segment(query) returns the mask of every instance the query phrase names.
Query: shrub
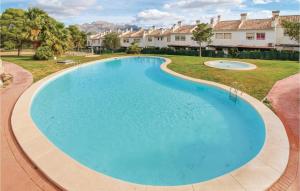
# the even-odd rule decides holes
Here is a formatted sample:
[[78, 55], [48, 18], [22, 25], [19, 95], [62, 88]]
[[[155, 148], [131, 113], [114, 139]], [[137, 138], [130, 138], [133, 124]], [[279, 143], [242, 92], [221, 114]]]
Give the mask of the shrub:
[[129, 46], [126, 52], [128, 54], [140, 54], [141, 50], [141, 48], [137, 45], [139, 44], [134, 44], [136, 43], [132, 44], [133, 45]]
[[[242, 51], [238, 51], [238, 49], [234, 48], [230, 49], [227, 56], [223, 51], [207, 50], [202, 50], [202, 56], [207, 57], [228, 57], [232, 58], [251, 59], [256, 59], [277, 60], [291, 60], [298, 61], [299, 59], [299, 52], [293, 51], [279, 51], [275, 50], [267, 51], [258, 51], [260, 50], [252, 51], [248, 51], [244, 50]], [[176, 55], [197, 56], [199, 54], [197, 50], [176, 49], [172, 48], [162, 48], [148, 47], [150, 48], [145, 48], [141, 50], [142, 55], [143, 54], [161, 54]]]
[[54, 56], [53, 52], [50, 47], [46, 46], [40, 46], [36, 51], [34, 57], [35, 59], [40, 60], [48, 60], [52, 57]]
[[3, 44], [4, 49], [7, 50], [11, 50], [15, 48], [15, 44], [11, 41], [5, 41]]

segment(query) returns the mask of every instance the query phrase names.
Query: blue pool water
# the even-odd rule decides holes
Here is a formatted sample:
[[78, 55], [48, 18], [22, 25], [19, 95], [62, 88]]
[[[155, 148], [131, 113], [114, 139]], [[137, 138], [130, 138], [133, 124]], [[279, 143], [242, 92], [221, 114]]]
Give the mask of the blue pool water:
[[208, 64], [209, 66], [218, 68], [223, 69], [255, 69], [255, 66], [251, 64], [248, 64], [243, 62], [231, 61], [224, 60], [220, 61], [210, 61]]
[[258, 154], [264, 142], [265, 136], [265, 130], [263, 122], [258, 113], [247, 103], [240, 99], [236, 101], [229, 99], [228, 92], [211, 86], [195, 83], [174, 77], [162, 71], [159, 66], [165, 61], [161, 58], [139, 57], [133, 57], [102, 62], [73, 70], [47, 83], [34, 97], [31, 108], [31, 116], [38, 127], [57, 147], [82, 164], [101, 173], [123, 180], [135, 183], [150, 185], [184, 185], [204, 181], [222, 175], [235, 169], [246, 163]]

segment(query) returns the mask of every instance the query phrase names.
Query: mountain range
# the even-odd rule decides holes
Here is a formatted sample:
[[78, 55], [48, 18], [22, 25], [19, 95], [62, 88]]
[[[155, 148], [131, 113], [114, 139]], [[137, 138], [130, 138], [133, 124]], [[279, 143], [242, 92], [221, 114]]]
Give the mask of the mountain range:
[[80, 30], [85, 32], [88, 33], [95, 34], [100, 32], [111, 31], [124, 30], [129, 29], [138, 30], [139, 28], [139, 27], [135, 25], [125, 24], [116, 24], [104, 21], [102, 21], [98, 20], [100, 21], [96, 21], [89, 23], [85, 23], [77, 26]]

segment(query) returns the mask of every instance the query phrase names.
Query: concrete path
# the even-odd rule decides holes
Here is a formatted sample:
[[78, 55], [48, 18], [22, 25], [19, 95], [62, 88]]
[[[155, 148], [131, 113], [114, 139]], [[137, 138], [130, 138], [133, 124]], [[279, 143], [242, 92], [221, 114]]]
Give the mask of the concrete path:
[[300, 191], [300, 175], [299, 177], [300, 169], [300, 154], [299, 150], [300, 132], [300, 73], [279, 81], [273, 86], [267, 97], [272, 104], [272, 107], [283, 123], [286, 129], [289, 138], [290, 146], [290, 152], [289, 161], [285, 172], [281, 178], [272, 186], [270, 190], [279, 191], [285, 190], [294, 191]]
[[4, 89], [0, 89], [1, 118], [1, 187], [0, 191], [37, 191], [44, 190], [48, 191], [57, 190], [59, 189], [51, 183], [45, 178], [43, 174], [38, 171], [24, 154], [15, 139], [11, 129], [10, 117], [15, 103], [20, 95], [31, 85], [33, 80], [32, 76], [29, 72], [18, 66], [14, 64], [4, 62], [4, 71], [13, 75], [13, 82], [9, 86]]

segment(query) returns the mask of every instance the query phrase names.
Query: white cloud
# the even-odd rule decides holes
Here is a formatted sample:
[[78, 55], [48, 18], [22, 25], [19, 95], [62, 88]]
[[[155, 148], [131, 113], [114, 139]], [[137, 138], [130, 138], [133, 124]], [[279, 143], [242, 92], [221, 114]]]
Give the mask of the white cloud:
[[141, 26], [147, 27], [155, 25], [155, 26], [160, 27], [168, 26], [169, 25], [175, 23], [179, 20], [183, 20], [185, 18], [174, 13], [163, 11], [161, 11], [157, 9], [148, 9], [138, 13], [132, 21], [131, 23], [133, 24], [137, 24]]
[[136, 20], [139, 21], [158, 21], [164, 19], [164, 20], [173, 19], [179, 19], [180, 17], [168, 12], [161, 11], [156, 9], [149, 9], [138, 13], [136, 17]]
[[33, 2], [33, 6], [39, 7], [43, 9], [49, 13], [51, 15], [62, 18], [66, 17], [79, 16], [82, 12], [94, 7], [94, 9], [98, 10], [102, 8], [100, 5], [96, 5], [96, 0], [36, 0]]
[[201, 8], [217, 6], [219, 7], [222, 6], [232, 6], [230, 5], [237, 6], [242, 6], [243, 4], [243, 0], [177, 0], [177, 1], [170, 3], [165, 4], [164, 7], [164, 8], [168, 9], [173, 8], [182, 8], [186, 9]]
[[253, 0], [253, 3], [256, 4], [266, 4], [274, 2], [279, 2], [279, 0]]

